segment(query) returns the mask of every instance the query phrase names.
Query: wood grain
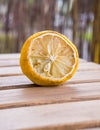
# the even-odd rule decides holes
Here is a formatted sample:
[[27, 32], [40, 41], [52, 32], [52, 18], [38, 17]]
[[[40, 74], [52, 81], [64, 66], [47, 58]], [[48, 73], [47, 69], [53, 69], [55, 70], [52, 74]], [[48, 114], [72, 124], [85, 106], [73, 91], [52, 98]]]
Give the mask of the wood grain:
[[73, 77], [69, 80], [68, 81], [67, 83], [88, 83], [91, 82], [89, 83], [94, 82], [100, 82], [100, 72], [99, 74], [100, 71], [98, 70], [94, 71], [78, 71], [80, 72], [77, 71]]
[[4, 60], [15, 59], [13, 60], [18, 59], [20, 58], [20, 54], [19, 53], [15, 53], [13, 54], [0, 54], [0, 60]]
[[37, 105], [49, 104], [60, 103], [67, 102], [80, 101], [91, 100], [95, 100], [100, 99], [100, 82], [98, 83], [93, 83], [75, 84], [69, 84], [71, 85], [64, 84], [58, 87], [39, 87], [35, 85], [33, 87], [32, 85], [27, 88], [20, 89], [4, 90], [0, 91], [0, 109], [16, 107], [28, 106]]
[[92, 71], [99, 70], [100, 72], [100, 65], [96, 64], [97, 63], [87, 62], [83, 62], [85, 63], [80, 63], [78, 69], [78, 71]]
[[97, 127], [93, 128], [87, 128], [81, 130], [100, 130], [100, 127]]
[[34, 84], [25, 76], [11, 76], [7, 77], [0, 77], [0, 90], [5, 89], [14, 89], [12, 88], [16, 89], [14, 88], [20, 88], [24, 86], [22, 85], [27, 85]]
[[[36, 106], [32, 107], [16, 108], [10, 109], [0, 110], [0, 128], [1, 130], [10, 129], [21, 129], [44, 130], [54, 130], [52, 129], [59, 130], [64, 130], [75, 129], [93, 127], [100, 127], [100, 100], [96, 100], [94, 101], [88, 101], [67, 103], [56, 104], [48, 105]], [[97, 113], [98, 111], [98, 115]]]
[[0, 60], [0, 67], [6, 67], [19, 66], [19, 59], [14, 59], [16, 60], [10, 59], [12, 60]]
[[63, 84], [57, 87], [49, 87], [51, 86], [45, 87], [41, 87], [33, 83], [24, 75], [23, 75], [19, 65], [19, 62], [20, 54], [15, 53], [17, 54], [1, 54], [0, 57], [0, 130], [14, 129], [37, 130], [78, 130], [76, 129], [92, 130], [97, 129], [95, 128], [100, 129], [100, 65], [91, 62], [87, 62], [83, 59], [79, 59], [79, 67], [77, 72], [76, 73], [70, 80]]
[[1, 66], [0, 71], [0, 75], [1, 77], [8, 76], [21, 75], [22, 75], [22, 72], [20, 67], [18, 66], [19, 67], [15, 66], [13, 67], [4, 67], [2, 68]]

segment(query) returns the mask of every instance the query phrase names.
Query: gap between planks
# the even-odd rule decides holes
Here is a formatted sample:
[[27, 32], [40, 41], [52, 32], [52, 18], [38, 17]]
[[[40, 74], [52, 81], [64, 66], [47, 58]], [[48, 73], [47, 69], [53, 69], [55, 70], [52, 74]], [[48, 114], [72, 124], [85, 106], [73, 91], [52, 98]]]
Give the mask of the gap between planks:
[[[89, 128], [81, 129], [82, 130], [100, 130], [100, 127], [91, 127], [93, 128]], [[80, 129], [79, 128], [79, 130], [80, 130]]]
[[90, 100], [100, 100], [100, 83], [85, 83], [83, 84], [73, 84], [67, 85], [69, 84], [64, 84], [58, 87], [38, 87], [26, 88], [20, 89], [4, 90], [0, 91], [0, 109], [4, 109], [17, 107], [30, 106], [40, 105], [49, 104], [61, 103], [66, 102], [76, 102]]
[[[96, 101], [92, 101], [74, 102], [58, 104], [54, 104], [38, 106], [28, 107], [17, 108], [0, 110], [0, 129], [21, 129], [44, 130], [53, 130], [51, 129], [60, 130], [79, 129], [83, 128], [100, 127], [100, 100], [94, 100]], [[6, 124], [5, 122], [6, 120]]]

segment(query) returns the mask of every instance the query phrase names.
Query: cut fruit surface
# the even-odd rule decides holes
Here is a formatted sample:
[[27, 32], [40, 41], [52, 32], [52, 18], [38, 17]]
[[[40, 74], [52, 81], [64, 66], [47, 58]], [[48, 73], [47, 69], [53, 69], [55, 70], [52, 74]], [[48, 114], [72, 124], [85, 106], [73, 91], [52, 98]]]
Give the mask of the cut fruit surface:
[[62, 83], [72, 77], [77, 69], [78, 65], [78, 53], [76, 47], [63, 35], [54, 31], [42, 31], [44, 32], [39, 32], [29, 37], [26, 41], [21, 51], [20, 63], [23, 73], [31, 80], [35, 83], [41, 85], [57, 85]]

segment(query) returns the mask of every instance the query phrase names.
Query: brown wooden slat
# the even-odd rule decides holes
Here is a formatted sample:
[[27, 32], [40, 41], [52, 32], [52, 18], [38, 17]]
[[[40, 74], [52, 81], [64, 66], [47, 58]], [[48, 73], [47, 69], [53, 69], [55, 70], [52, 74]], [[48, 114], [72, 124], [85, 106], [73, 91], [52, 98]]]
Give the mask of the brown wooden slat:
[[91, 71], [99, 70], [100, 72], [100, 65], [90, 62], [85, 62], [87, 63], [83, 62], [85, 63], [79, 64], [78, 71], [90, 71], [93, 70]]
[[19, 66], [16, 66], [12, 67], [4, 67], [2, 68], [1, 66], [0, 71], [0, 77], [7, 76], [20, 75], [22, 75], [22, 72], [20, 67]]
[[[79, 68], [77, 72], [73, 78], [59, 87], [41, 87], [37, 86], [34, 84], [27, 78], [23, 75], [19, 66], [19, 59], [20, 55], [19, 54], [7, 55], [0, 55], [0, 110], [0, 123], [0, 129], [21, 129], [46, 130], [50, 130], [54, 129], [58, 130], [77, 129], [95, 127], [100, 127], [100, 66], [93, 63], [88, 63], [84, 60], [80, 60]], [[44, 105], [44, 104], [48, 104], [49, 105]], [[12, 109], [7, 109], [7, 108], [11, 108]], [[19, 88], [21, 89], [16, 89]], [[39, 106], [34, 106], [37, 105]], [[18, 108], [13, 108], [16, 107]]]
[[[100, 82], [100, 74], [98, 70], [94, 71], [79, 71], [79, 72], [77, 71], [75, 75], [69, 80], [65, 83], [67, 84], [71, 84], [75, 83], [73, 84], [82, 83], [87, 83], [96, 82]], [[22, 75], [20, 76], [14, 76], [4, 77], [0, 77], [0, 89], [6, 89], [13, 88], [13, 86], [17, 88], [21, 88], [21, 85], [32, 84], [32, 83], [26, 76]]]
[[16, 89], [8, 90], [4, 90], [0, 91], [0, 109], [16, 107], [29, 106], [34, 105], [38, 105], [59, 103], [67, 102], [78, 101], [91, 100], [95, 100], [100, 99], [100, 82], [98, 83], [74, 84], [69, 84], [71, 85], [64, 84], [58, 87], [38, 87], [34, 85], [33, 88], [31, 84], [31, 88]]
[[69, 83], [87, 83], [91, 82], [89, 83], [94, 82], [100, 82], [100, 71], [98, 70], [94, 71], [78, 71], [80, 72], [77, 71], [75, 75], [67, 82]]
[[9, 89], [14, 88], [20, 88], [24, 85], [31, 84], [33, 83], [25, 76], [11, 76], [7, 77], [0, 77], [0, 87], [1, 91], [3, 89], [8, 89], [11, 88]]
[[77, 129], [82, 128], [95, 127], [100, 126], [100, 100], [96, 100], [94, 101], [88, 101], [67, 103], [55, 104], [50, 105], [46, 105], [30, 107], [18, 108], [10, 109], [0, 110], [0, 128], [1, 130], [8, 129], [27, 129], [29, 130], [29, 128], [33, 130], [49, 130], [56, 129], [61, 130]]
[[95, 70], [97, 71], [77, 71], [75, 75], [69, 80], [67, 81], [68, 85], [70, 83], [87, 83], [91, 82], [89, 83], [94, 82], [100, 82], [100, 70]]
[[4, 60], [15, 59], [13, 60], [18, 59], [19, 59], [20, 55], [19, 53], [16, 53], [12, 54], [0, 54], [0, 60]]
[[0, 60], [0, 67], [9, 67], [12, 66], [10, 67], [15, 66], [19, 66], [19, 59], [15, 59], [17, 60]]
[[89, 128], [83, 129], [81, 130], [100, 130], [100, 127], [95, 128], [97, 127], [93, 128]]
[[82, 63], [88, 62], [86, 60], [79, 58], [79, 62]]
[[[18, 75], [22, 75], [22, 72], [20, 66], [11, 66], [9, 67], [4, 67], [2, 68], [1, 66], [0, 71], [0, 76], [9, 76]], [[96, 63], [82, 63], [84, 64], [79, 64], [78, 72], [79, 71], [92, 71], [99, 70], [100, 72], [100, 65], [94, 64]]]

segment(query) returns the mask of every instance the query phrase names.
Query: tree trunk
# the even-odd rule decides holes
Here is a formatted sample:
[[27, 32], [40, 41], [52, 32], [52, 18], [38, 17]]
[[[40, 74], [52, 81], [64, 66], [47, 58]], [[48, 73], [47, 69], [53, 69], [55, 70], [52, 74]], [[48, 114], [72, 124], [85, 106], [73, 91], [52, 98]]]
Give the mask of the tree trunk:
[[14, 4], [15, 6], [13, 10], [14, 17], [13, 21], [14, 19], [14, 28], [16, 31], [16, 44], [15, 47], [16, 45], [15, 49], [17, 49], [14, 51], [19, 52], [23, 42], [24, 42], [26, 34], [25, 35], [26, 32], [25, 31], [26, 27], [25, 26], [27, 21], [26, 6], [26, 0], [17, 0], [17, 2], [16, 0]]
[[78, 23], [78, 0], [74, 0], [73, 9], [72, 16], [73, 14], [73, 41], [75, 44], [77, 35]]
[[100, 0], [95, 0], [94, 3], [94, 16], [93, 31], [93, 38], [91, 48], [92, 60], [98, 63], [100, 63]]
[[10, 24], [9, 26], [10, 22], [9, 19], [10, 21], [10, 14], [12, 7], [12, 3], [13, 1], [12, 0], [8, 0], [7, 7], [8, 5], [7, 10], [6, 17], [5, 28], [5, 32], [6, 36], [5, 41], [5, 49], [8, 49], [9, 45], [8, 46], [9, 42], [9, 37], [8, 35], [10, 28], [9, 29]]

